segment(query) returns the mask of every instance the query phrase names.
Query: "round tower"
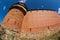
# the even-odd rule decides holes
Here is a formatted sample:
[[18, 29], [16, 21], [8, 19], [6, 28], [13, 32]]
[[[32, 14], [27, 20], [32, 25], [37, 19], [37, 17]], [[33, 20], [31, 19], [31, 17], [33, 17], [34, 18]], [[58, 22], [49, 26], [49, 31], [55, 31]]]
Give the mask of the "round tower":
[[24, 4], [23, 3], [20, 3], [16, 4], [12, 6], [7, 14], [4, 19], [2, 23], [2, 27], [3, 26], [7, 28], [16, 29], [17, 31], [21, 31], [20, 30], [22, 26], [22, 22], [27, 10], [24, 8], [26, 8]]

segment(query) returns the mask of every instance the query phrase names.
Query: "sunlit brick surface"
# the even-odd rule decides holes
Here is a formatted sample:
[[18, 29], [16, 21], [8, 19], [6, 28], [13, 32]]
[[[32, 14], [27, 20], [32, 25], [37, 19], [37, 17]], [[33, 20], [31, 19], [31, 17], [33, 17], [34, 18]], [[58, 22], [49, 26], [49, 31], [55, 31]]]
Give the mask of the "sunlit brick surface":
[[4, 19], [4, 22], [3, 20], [2, 25], [6, 26], [8, 29], [9, 27], [13, 29], [17, 29], [18, 30], [19, 29], [20, 31], [20, 27], [21, 28], [24, 15], [23, 14], [20, 10], [16, 9], [11, 9], [8, 13]]
[[[25, 28], [23, 29], [28, 28], [31, 29], [29, 28], [33, 29], [31, 31], [35, 30], [36, 31], [44, 29], [49, 29], [47, 27], [54, 25], [59, 23], [59, 17], [55, 11], [43, 10], [39, 10], [41, 11], [31, 11], [27, 12], [26, 16], [24, 18], [22, 28]], [[34, 28], [35, 28], [35, 29], [34, 30]], [[27, 29], [27, 30], [28, 30], [29, 29]]]
[[30, 37], [36, 38], [40, 37], [47, 36], [51, 35], [59, 31], [57, 30], [60, 30], [60, 22], [59, 24], [60, 20], [59, 17], [56, 11], [48, 10], [36, 10], [38, 11], [34, 10], [36, 11], [28, 11], [24, 18], [22, 26], [22, 30], [20, 31], [27, 33], [28, 32], [27, 36], [28, 35]]
[[13, 10], [10, 10], [4, 19], [2, 23], [3, 26], [7, 28], [12, 28], [14, 31], [14, 29], [19, 30], [20, 35], [19, 33], [20, 37], [18, 38], [41, 38], [47, 36], [52, 35], [56, 33], [60, 30], [60, 18], [57, 13], [56, 11], [48, 10], [41, 10], [27, 11], [27, 12], [25, 16], [23, 14], [20, 10], [16, 9], [11, 9]]

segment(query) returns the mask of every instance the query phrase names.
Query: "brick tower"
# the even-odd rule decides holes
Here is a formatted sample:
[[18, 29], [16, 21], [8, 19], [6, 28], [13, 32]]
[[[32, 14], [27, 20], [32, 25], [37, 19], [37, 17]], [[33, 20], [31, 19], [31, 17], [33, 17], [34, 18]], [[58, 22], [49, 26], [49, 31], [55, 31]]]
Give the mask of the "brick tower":
[[8, 27], [6, 28], [10, 28], [20, 30], [21, 28], [24, 15], [22, 11], [15, 8], [14, 8], [10, 10], [4, 19], [4, 22], [3, 20], [2, 25]]

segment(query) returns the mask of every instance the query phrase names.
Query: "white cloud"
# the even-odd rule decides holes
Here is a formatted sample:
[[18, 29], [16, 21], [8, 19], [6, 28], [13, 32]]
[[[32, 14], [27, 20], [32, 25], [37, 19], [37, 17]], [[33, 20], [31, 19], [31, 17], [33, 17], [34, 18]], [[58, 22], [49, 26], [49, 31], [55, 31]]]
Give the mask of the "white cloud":
[[58, 14], [60, 14], [60, 7], [58, 10]]
[[21, 2], [25, 3], [26, 1], [27, 0], [22, 0], [19, 2]]

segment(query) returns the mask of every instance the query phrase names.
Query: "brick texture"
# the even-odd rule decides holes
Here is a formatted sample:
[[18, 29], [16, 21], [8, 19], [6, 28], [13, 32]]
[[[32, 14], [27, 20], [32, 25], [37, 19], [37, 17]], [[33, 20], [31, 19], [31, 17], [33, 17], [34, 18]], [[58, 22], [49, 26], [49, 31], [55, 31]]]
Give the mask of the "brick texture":
[[21, 28], [24, 15], [23, 14], [20, 10], [16, 9], [11, 9], [8, 13], [4, 19], [4, 22], [3, 20], [2, 25], [6, 26], [6, 28], [10, 28], [19, 30], [20, 32]]
[[20, 31], [25, 32], [29, 32], [28, 35], [29, 37], [29, 33], [31, 33], [30, 37], [36, 38], [40, 37], [47, 36], [54, 34], [59, 31], [57, 30], [60, 30], [60, 19], [56, 11], [46, 10], [40, 10], [36, 11], [37, 10], [33, 11], [28, 11], [24, 18], [22, 25], [22, 30]]
[[48, 10], [40, 10], [28, 11], [26, 15], [24, 16], [22, 12], [20, 10], [16, 9], [11, 9], [13, 10], [10, 10], [4, 19], [2, 23], [2, 26], [3, 24], [6, 28], [10, 28], [15, 29], [21, 32], [20, 37], [23, 38], [40, 38], [54, 34], [60, 30], [60, 18], [57, 13], [56, 11]]

